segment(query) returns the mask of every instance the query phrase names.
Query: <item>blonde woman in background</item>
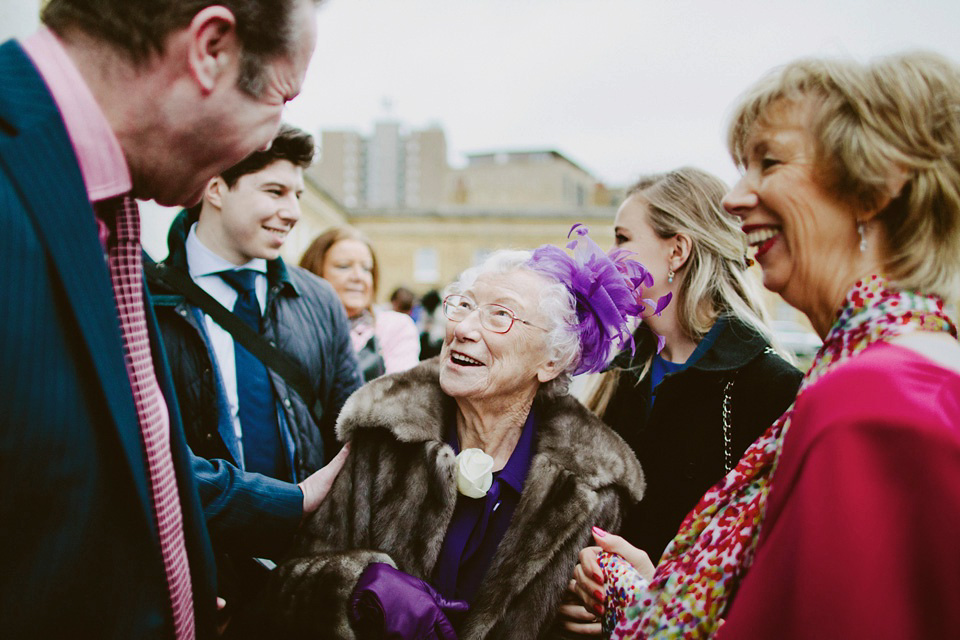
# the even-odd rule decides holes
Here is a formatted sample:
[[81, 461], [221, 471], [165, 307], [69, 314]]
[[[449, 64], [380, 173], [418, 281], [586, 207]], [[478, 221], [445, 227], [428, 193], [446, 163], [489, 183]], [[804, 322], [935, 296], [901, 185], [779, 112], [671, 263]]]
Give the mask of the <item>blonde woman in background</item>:
[[[723, 211], [722, 200], [728, 188], [720, 179], [694, 168], [684, 168], [640, 179], [628, 192], [615, 220], [615, 242], [619, 248], [633, 252], [652, 274], [655, 283], [644, 295], [655, 300], [669, 293], [674, 297], [659, 316], [647, 317], [635, 333], [636, 353], [622, 352], [611, 369], [594, 380], [586, 403], [634, 449], [648, 481], [644, 499], [627, 512], [621, 533], [630, 543], [646, 551], [655, 562], [704, 492], [732, 468], [747, 447], [786, 409], [795, 395], [802, 374], [771, 347], [771, 337], [757, 287], [746, 273], [746, 244], [737, 219]], [[571, 603], [561, 610], [568, 631], [591, 635], [600, 634], [600, 622], [586, 607]], [[597, 548], [584, 549], [580, 571], [594, 572]]]
[[306, 250], [299, 265], [327, 280], [337, 292], [351, 322], [351, 336], [364, 380], [368, 381], [381, 375], [403, 371], [418, 364], [420, 351], [419, 332], [409, 315], [386, 309], [372, 310], [378, 283], [378, 266], [372, 246], [364, 234], [352, 227], [333, 227], [317, 237]]

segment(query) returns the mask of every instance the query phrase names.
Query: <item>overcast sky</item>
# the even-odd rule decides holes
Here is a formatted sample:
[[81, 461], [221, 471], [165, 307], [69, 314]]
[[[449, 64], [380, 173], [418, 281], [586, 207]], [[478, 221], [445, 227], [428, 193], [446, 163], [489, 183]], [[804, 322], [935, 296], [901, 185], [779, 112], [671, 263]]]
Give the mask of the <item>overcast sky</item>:
[[436, 123], [444, 127], [453, 164], [463, 163], [464, 152], [502, 149], [556, 148], [609, 184], [627, 183], [639, 174], [690, 164], [715, 172], [730, 183], [737, 175], [723, 145], [725, 121], [735, 98], [768, 69], [804, 55], [847, 55], [862, 59], [906, 49], [929, 48], [960, 62], [960, 1], [954, 0], [555, 0], [327, 0], [320, 8], [318, 45], [301, 95], [287, 107], [287, 120], [314, 133], [324, 128], [351, 128], [369, 134], [376, 119], [386, 116], [385, 99], [393, 103], [389, 114], [414, 129]]

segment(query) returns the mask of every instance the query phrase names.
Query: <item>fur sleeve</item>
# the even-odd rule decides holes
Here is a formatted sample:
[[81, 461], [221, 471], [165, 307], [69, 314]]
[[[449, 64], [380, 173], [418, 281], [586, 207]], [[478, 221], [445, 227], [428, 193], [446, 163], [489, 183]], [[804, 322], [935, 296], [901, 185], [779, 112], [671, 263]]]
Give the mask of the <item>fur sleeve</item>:
[[275, 570], [265, 602], [271, 618], [270, 633], [276, 637], [309, 638], [335, 638], [350, 640], [356, 638], [348, 617], [349, 600], [361, 573], [370, 563], [379, 562], [394, 563], [386, 554], [368, 550], [323, 552], [311, 557], [298, 557], [285, 562]]
[[[556, 580], [563, 588], [551, 601], [549, 608], [543, 607], [548, 616], [543, 627], [549, 630], [540, 637], [559, 640], [571, 637], [565, 634], [557, 618], [557, 613], [569, 580], [573, 578], [573, 571], [578, 562], [580, 550], [586, 547], [595, 545], [589, 527], [577, 537], [572, 546], [566, 554], [566, 561], [560, 563]], [[599, 500], [593, 515], [593, 525], [612, 533], [619, 530], [626, 504], [632, 502], [621, 492], [611, 486], [599, 492]]]
[[[615, 531], [619, 526], [624, 505], [624, 494], [611, 486], [595, 491], [582, 493], [591, 505], [589, 512], [577, 527], [553, 526], [542, 532], [527, 532], [524, 537], [545, 535], [558, 544], [549, 551], [551, 558], [522, 590], [511, 596], [510, 609], [511, 615], [504, 615], [500, 612], [483, 612], [476, 605], [470, 615], [480, 618], [489, 616], [497, 621], [481, 635], [463, 635], [460, 640], [510, 640], [542, 638], [561, 638], [560, 629], [556, 622], [557, 612], [578, 560], [579, 550], [594, 543], [589, 532], [592, 525]], [[525, 563], [524, 558], [518, 558], [519, 568], [509, 570], [514, 574], [520, 573]]]
[[362, 572], [370, 563], [383, 562], [396, 566], [392, 558], [385, 553], [368, 548], [371, 511], [369, 501], [370, 478], [376, 457], [375, 447], [364, 438], [355, 438], [347, 462], [321, 506], [304, 525], [290, 555], [273, 573], [262, 603], [270, 634], [298, 638], [339, 638], [350, 640], [355, 638], [348, 616], [349, 599]]

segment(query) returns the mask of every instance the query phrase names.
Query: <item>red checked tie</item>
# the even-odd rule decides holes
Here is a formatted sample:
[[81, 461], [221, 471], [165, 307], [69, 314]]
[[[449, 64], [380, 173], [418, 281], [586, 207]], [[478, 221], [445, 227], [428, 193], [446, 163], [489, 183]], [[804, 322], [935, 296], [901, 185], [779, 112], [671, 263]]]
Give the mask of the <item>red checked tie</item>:
[[115, 227], [107, 243], [108, 264], [122, 332], [127, 370], [133, 391], [138, 418], [143, 438], [160, 544], [171, 601], [176, 640], [192, 640], [195, 636], [192, 588], [183, 532], [181, 508], [169, 440], [169, 416], [154, 373], [144, 308], [139, 215], [136, 201], [126, 195], [97, 203], [97, 208], [108, 225], [115, 219]]

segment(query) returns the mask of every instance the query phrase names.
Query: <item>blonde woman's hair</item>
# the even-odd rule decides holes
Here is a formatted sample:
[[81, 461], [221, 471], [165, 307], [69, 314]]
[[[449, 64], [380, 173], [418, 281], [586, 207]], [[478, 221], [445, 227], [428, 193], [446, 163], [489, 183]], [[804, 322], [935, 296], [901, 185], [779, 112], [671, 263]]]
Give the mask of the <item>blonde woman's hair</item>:
[[[738, 220], [724, 210], [722, 200], [727, 190], [726, 183], [706, 172], [695, 168], [685, 167], [670, 172], [643, 177], [628, 190], [627, 197], [635, 197], [647, 204], [647, 220], [657, 235], [665, 239], [683, 233], [691, 239], [691, 249], [687, 260], [675, 276], [679, 281], [676, 294], [671, 304], [676, 305], [680, 327], [686, 337], [698, 343], [721, 316], [732, 316], [755, 330], [769, 342], [773, 341], [758, 285], [746, 272], [746, 241]], [[602, 380], [594, 382], [585, 396], [589, 407], [602, 416], [617, 386], [621, 371], [615, 369], [603, 374]], [[652, 361], [652, 353], [637, 371], [636, 380], [642, 379], [647, 373]], [[785, 353], [781, 353], [787, 360], [792, 359]]]
[[[866, 65], [850, 61], [815, 59], [800, 60], [770, 73], [747, 92], [733, 113], [727, 143], [736, 164], [745, 166], [748, 140], [755, 125], [775, 124], [777, 109], [770, 108], [780, 104], [811, 105], [810, 134], [815, 144], [815, 160], [818, 181], [841, 201], [849, 204], [854, 211], [869, 212], [880, 210], [875, 219], [885, 228], [887, 238], [886, 273], [901, 288], [936, 294], [955, 305], [960, 293], [960, 66], [934, 53], [916, 52], [885, 57]], [[890, 187], [905, 178], [902, 190]]]

